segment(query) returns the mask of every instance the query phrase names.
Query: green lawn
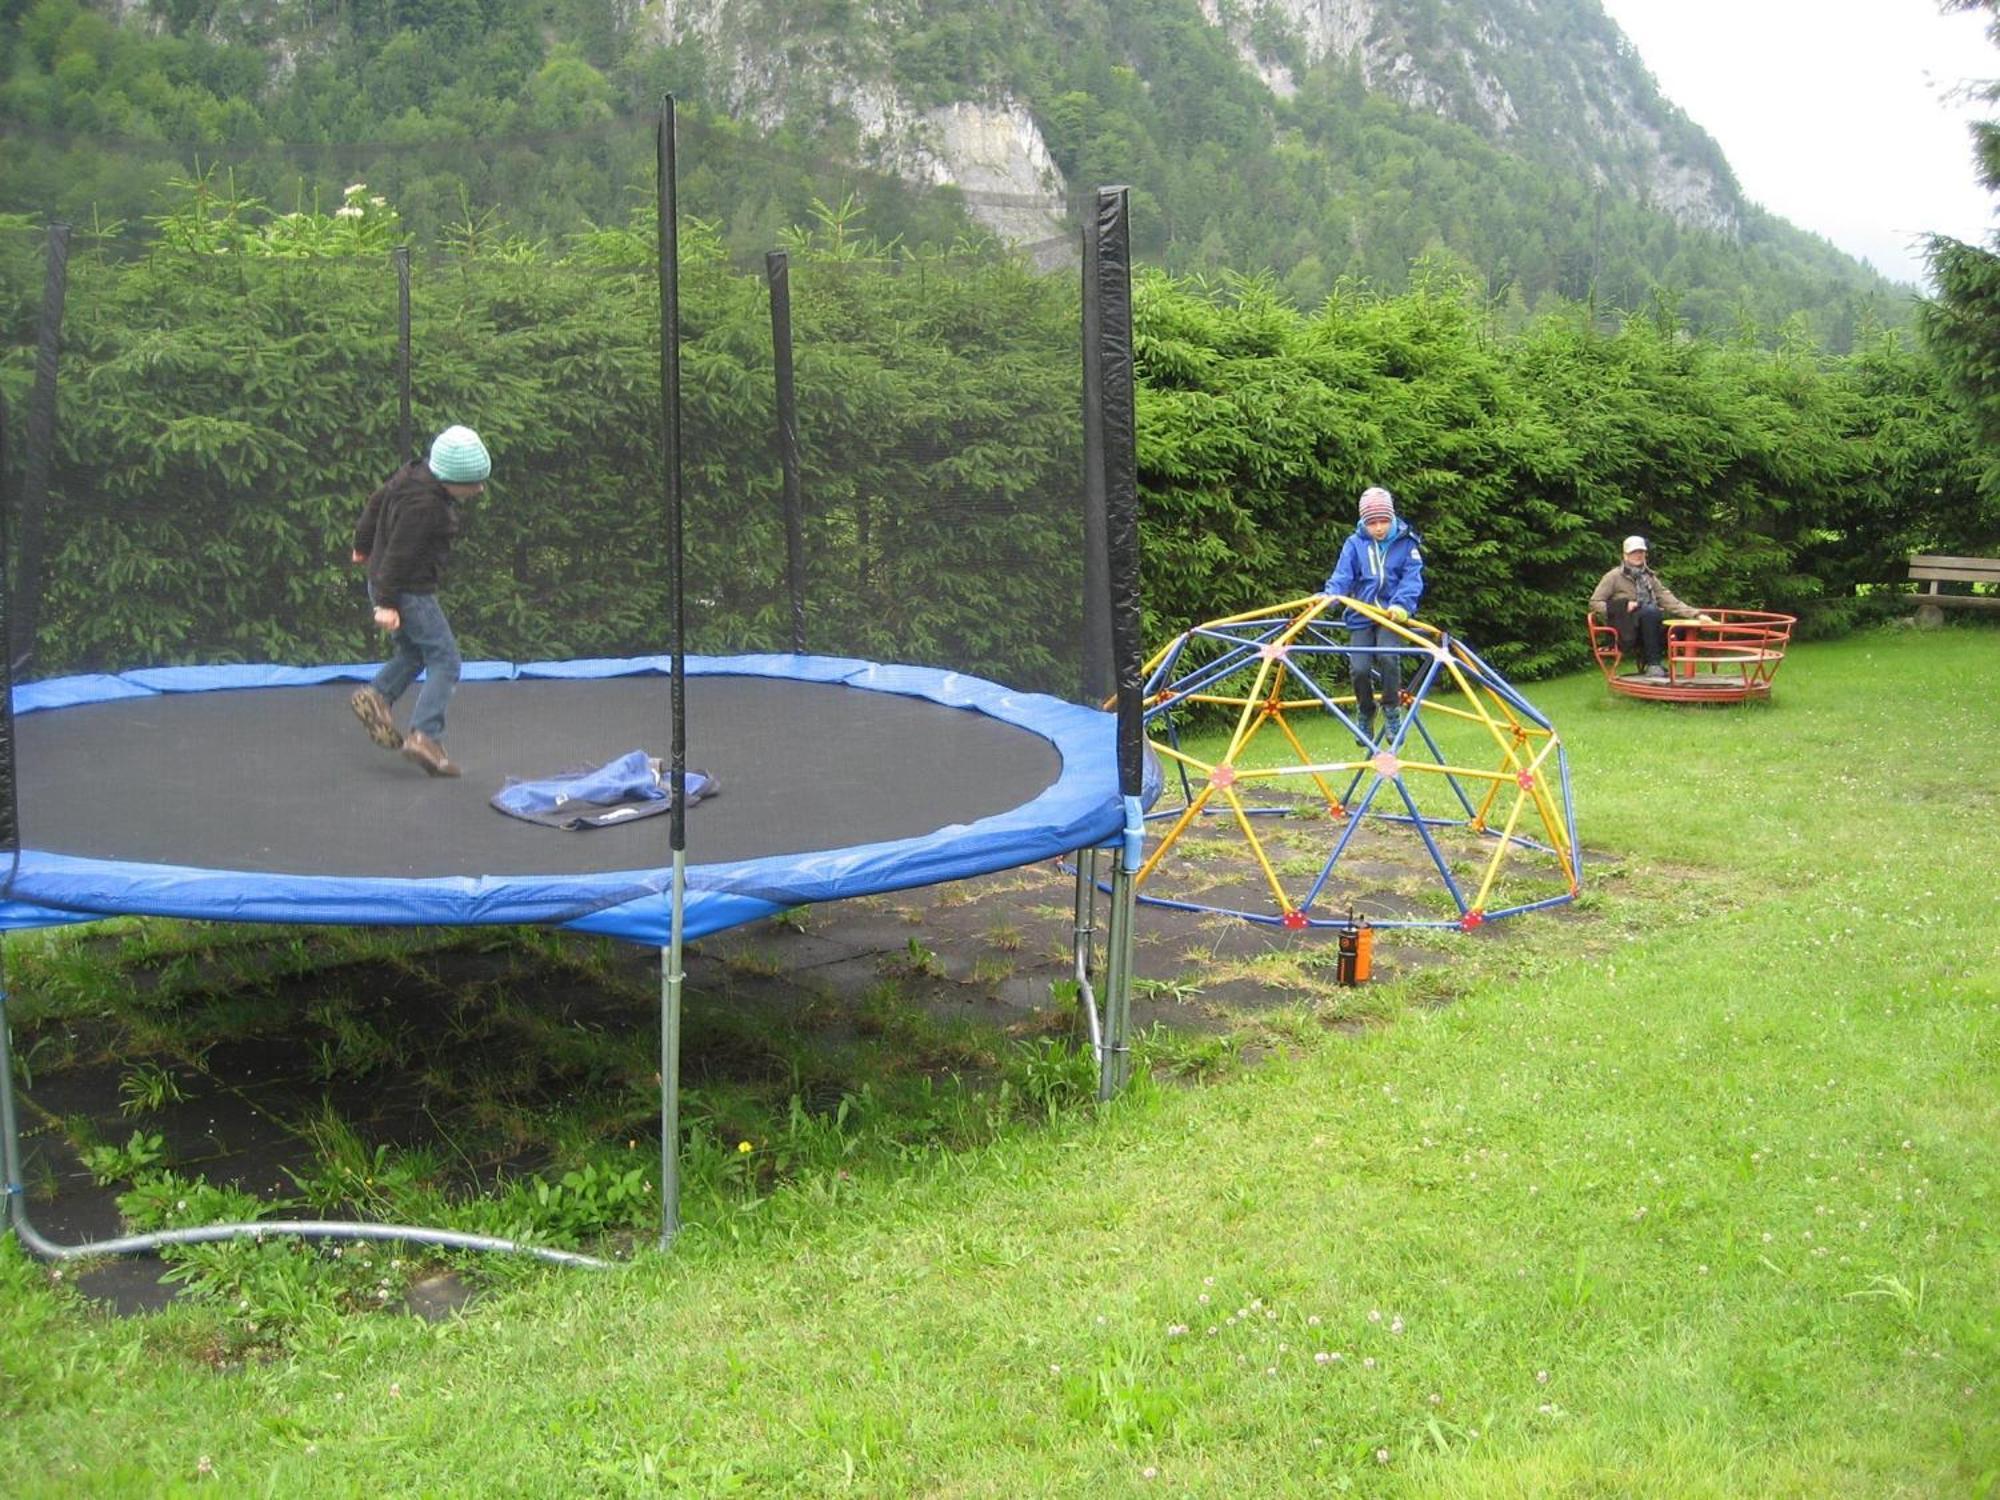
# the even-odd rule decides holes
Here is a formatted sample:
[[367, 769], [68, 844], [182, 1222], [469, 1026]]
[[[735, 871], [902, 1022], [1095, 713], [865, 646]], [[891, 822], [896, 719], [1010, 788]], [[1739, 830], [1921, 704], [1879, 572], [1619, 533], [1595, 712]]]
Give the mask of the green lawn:
[[355, 1314], [312, 1320], [273, 1358], [211, 1368], [212, 1309], [118, 1323], [81, 1310], [10, 1242], [0, 1255], [0, 1488], [11, 1494], [150, 1495], [210, 1485], [229, 1494], [944, 1494], [1963, 1496], [2000, 1492], [2000, 632], [1953, 628], [1797, 647], [1767, 708], [1686, 711], [1610, 699], [1594, 674], [1532, 688], [1569, 743], [1585, 847], [1615, 858], [1594, 868], [1584, 914], [1477, 936], [1453, 1004], [1405, 1007], [1362, 1031], [1305, 1026], [1259, 1062], [1201, 1086], [1143, 1085], [1100, 1120], [1080, 1111], [909, 1166], [815, 1180], [692, 1227], [678, 1251], [611, 1274], [523, 1271], [452, 1323]]

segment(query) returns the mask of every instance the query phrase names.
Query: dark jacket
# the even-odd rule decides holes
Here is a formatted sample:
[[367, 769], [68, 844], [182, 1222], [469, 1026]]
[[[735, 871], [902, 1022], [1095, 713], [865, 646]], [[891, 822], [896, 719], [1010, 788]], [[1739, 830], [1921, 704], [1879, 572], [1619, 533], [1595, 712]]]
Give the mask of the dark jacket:
[[445, 563], [459, 529], [458, 504], [421, 460], [410, 461], [369, 498], [355, 530], [354, 550], [366, 558], [371, 594], [378, 605], [396, 608], [404, 594], [435, 594], [442, 581]]
[[[1346, 538], [1335, 567], [1323, 590], [1327, 594], [1346, 596], [1385, 611], [1398, 606], [1415, 615], [1425, 587], [1420, 538], [1401, 518], [1395, 518], [1385, 539], [1377, 544], [1361, 524]], [[1346, 625], [1356, 627], [1374, 623], [1350, 609], [1344, 615]]]
[[1697, 609], [1678, 598], [1649, 567], [1633, 571], [1622, 563], [1603, 575], [1590, 601], [1591, 610], [1614, 622], [1628, 612], [1631, 601], [1654, 605], [1667, 617], [1692, 617], [1698, 613]]

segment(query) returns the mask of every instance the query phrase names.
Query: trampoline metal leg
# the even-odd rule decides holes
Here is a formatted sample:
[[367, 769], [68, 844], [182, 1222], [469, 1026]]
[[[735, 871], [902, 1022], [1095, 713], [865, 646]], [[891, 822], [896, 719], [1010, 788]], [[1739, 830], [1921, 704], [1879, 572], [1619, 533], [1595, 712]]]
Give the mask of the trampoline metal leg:
[[40, 1253], [36, 1242], [39, 1238], [27, 1220], [25, 1210], [25, 1187], [20, 1159], [7, 998], [5, 991], [0, 991], [0, 1191], [7, 1199], [7, 1220], [28, 1248]]
[[1129, 1033], [1135, 915], [1135, 879], [1127, 861], [1120, 858], [1113, 873], [1107, 927], [1104, 1017], [1104, 1039], [1101, 1054], [1099, 1098], [1107, 1101], [1123, 1088], [1129, 1076], [1130, 1060]]
[[685, 853], [677, 849], [673, 856], [672, 899], [669, 948], [662, 950], [663, 965], [660, 1068], [661, 1086], [661, 1183], [662, 1213], [660, 1247], [670, 1248], [680, 1229], [679, 1097], [682, 1003], [684, 976]]
[[1088, 849], [1077, 852], [1076, 879], [1072, 941], [1073, 965], [1079, 1006], [1085, 1018], [1092, 1050], [1102, 1070], [1105, 1053], [1099, 1007], [1092, 978], [1095, 937], [1098, 862], [1100, 850]]

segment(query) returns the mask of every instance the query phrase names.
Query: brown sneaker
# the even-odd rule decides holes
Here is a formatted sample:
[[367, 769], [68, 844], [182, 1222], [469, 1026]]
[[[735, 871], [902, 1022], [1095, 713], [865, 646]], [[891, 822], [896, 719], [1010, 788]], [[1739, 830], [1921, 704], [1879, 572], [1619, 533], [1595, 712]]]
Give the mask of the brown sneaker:
[[372, 742], [381, 747], [393, 750], [403, 747], [404, 739], [393, 723], [391, 705], [373, 686], [365, 686], [353, 692], [349, 701], [353, 711], [362, 724]]
[[434, 777], [460, 777], [460, 767], [448, 758], [442, 745], [423, 732], [413, 731], [402, 741], [402, 754]]

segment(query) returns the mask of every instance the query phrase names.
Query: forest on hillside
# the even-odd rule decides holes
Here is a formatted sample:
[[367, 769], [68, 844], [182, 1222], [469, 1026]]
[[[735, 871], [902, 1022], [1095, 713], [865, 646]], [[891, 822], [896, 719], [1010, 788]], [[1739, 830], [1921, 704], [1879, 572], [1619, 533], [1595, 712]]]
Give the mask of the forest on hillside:
[[[1298, 92], [1280, 99], [1261, 84], [1192, 1], [1085, 0], [1059, 7], [1022, 0], [936, 0], [886, 31], [844, 0], [743, 8], [777, 43], [813, 59], [813, 76], [885, 77], [913, 107], [1007, 90], [1026, 102], [1074, 192], [1113, 180], [1134, 186], [1136, 249], [1146, 261], [1180, 273], [1270, 273], [1284, 296], [1304, 310], [1357, 280], [1387, 294], [1406, 288], [1415, 260], [1455, 264], [1503, 328], [1565, 303], [1586, 303], [1607, 316], [1664, 309], [1694, 331], [1765, 339], [1804, 334], [1837, 352], [1909, 317], [1910, 296], [1816, 238], [1748, 207], [1736, 235], [1689, 228], [1617, 185], [1616, 159], [1588, 160], [1583, 126], [1527, 155], [1441, 113], [1415, 111], [1367, 91], [1351, 63], [1306, 64], [1280, 33], [1263, 43], [1296, 65]], [[219, 166], [271, 204], [327, 207], [357, 178], [389, 188], [420, 241], [505, 203], [511, 230], [539, 239], [623, 218], [644, 154], [623, 162], [594, 135], [642, 118], [667, 91], [723, 131], [731, 59], [692, 43], [663, 45], [635, 24], [639, 12], [599, 0], [160, 0], [117, 6], [85, 0], [0, 0], [0, 209], [133, 233], [157, 210], [161, 182]], [[798, 92], [775, 134], [738, 130], [736, 164], [702, 207], [746, 253], [799, 215], [798, 182], [865, 155], [855, 120], [824, 95]], [[1593, 0], [1568, 0], [1509, 15], [1550, 49], [1609, 27]], [[1523, 45], [1501, 55], [1508, 90], [1526, 102], [1555, 97], [1545, 50]], [[1665, 149], [1727, 174], [1708, 139], [1673, 111], [1660, 117]], [[500, 186], [458, 173], [455, 157], [469, 143], [508, 143]], [[1411, 28], [1464, 25], [1457, 9], [1427, 3], [1410, 7]]]

